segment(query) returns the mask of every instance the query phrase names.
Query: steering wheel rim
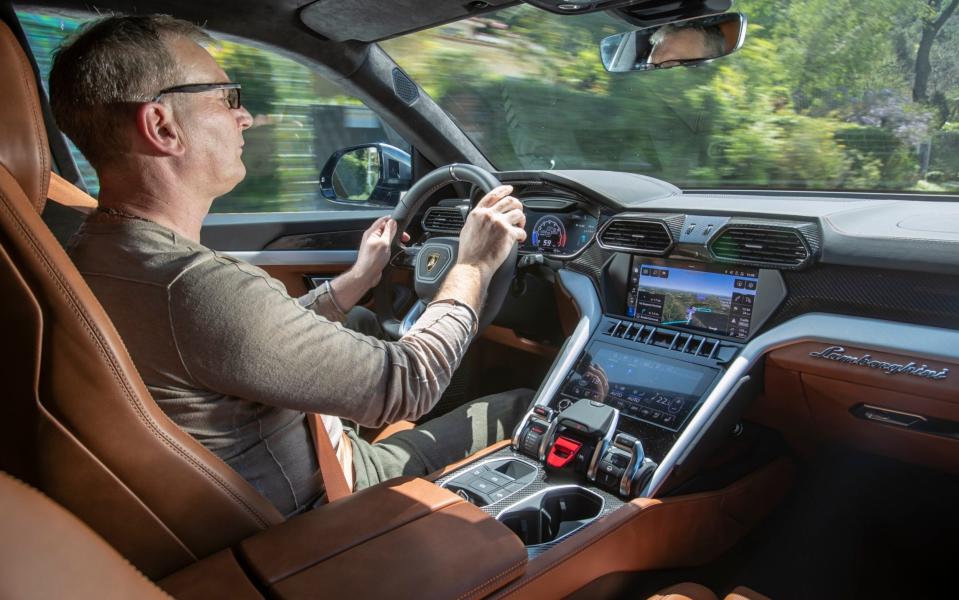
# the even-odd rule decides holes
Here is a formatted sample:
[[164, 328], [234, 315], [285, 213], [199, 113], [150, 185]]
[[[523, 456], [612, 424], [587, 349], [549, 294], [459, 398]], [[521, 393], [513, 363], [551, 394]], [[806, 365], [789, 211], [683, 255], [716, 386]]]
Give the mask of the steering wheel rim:
[[[485, 169], [469, 164], [455, 163], [435, 169], [417, 181], [403, 197], [394, 209], [391, 216], [397, 223], [397, 230], [392, 242], [391, 257], [405, 251], [400, 242], [403, 234], [424, 203], [439, 189], [454, 182], [469, 182], [483, 190], [484, 194], [501, 185], [500, 181]], [[414, 258], [414, 277], [416, 294], [421, 301], [428, 303], [433, 297], [423, 298], [421, 294], [430, 290], [437, 291], [455, 262], [458, 248], [458, 238], [430, 238]], [[491, 323], [500, 310], [515, 271], [518, 244], [514, 243], [510, 253], [491, 278], [479, 318], [479, 332]], [[385, 331], [396, 333], [400, 332], [400, 324], [393, 310], [391, 260], [384, 268], [379, 283], [374, 291], [374, 304], [377, 317]], [[430, 258], [425, 251], [434, 244], [442, 258], [438, 262], [442, 262], [443, 272], [426, 282], [421, 280], [420, 273], [425, 271], [425, 264]]]

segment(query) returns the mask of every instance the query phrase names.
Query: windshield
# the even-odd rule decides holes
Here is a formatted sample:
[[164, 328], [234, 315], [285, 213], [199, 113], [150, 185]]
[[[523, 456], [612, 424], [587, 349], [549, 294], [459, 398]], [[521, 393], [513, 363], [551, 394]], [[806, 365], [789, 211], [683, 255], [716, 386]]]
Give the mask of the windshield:
[[913, 191], [955, 193], [959, 186], [959, 17], [952, 16], [958, 2], [937, 0], [795, 0], [788, 2], [741, 0], [733, 8], [747, 14], [749, 25], [745, 45], [737, 53], [702, 66], [641, 73], [607, 73], [600, 62], [598, 47], [602, 37], [636, 28], [605, 13], [560, 17], [525, 4], [382, 42], [383, 47], [459, 124], [497, 169], [610, 169], [651, 175], [685, 188], [736, 188]]

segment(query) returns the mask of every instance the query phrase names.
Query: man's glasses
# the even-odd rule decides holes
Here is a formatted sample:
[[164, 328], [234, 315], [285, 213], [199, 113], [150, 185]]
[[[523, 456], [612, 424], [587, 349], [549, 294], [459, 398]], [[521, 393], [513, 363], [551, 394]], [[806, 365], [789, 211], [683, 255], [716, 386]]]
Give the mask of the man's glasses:
[[178, 93], [199, 93], [221, 89], [226, 90], [226, 97], [227, 103], [230, 109], [238, 109], [241, 107], [240, 92], [241, 85], [237, 83], [205, 83], [201, 84], [189, 84], [174, 86], [160, 91], [150, 102], [158, 102], [162, 95]]

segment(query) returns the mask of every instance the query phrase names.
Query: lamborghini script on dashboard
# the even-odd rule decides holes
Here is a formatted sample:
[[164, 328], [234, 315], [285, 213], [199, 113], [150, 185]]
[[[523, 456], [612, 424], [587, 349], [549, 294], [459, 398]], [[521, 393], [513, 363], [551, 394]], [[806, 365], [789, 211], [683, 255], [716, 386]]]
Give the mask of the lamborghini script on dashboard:
[[869, 368], [878, 369], [890, 375], [906, 374], [936, 380], [946, 379], [949, 373], [949, 368], [944, 368], [940, 370], [931, 369], [925, 364], [917, 365], [916, 361], [903, 364], [880, 361], [875, 359], [869, 354], [858, 356], [847, 354], [845, 348], [841, 346], [830, 346], [818, 352], [809, 352], [810, 357], [828, 360]]

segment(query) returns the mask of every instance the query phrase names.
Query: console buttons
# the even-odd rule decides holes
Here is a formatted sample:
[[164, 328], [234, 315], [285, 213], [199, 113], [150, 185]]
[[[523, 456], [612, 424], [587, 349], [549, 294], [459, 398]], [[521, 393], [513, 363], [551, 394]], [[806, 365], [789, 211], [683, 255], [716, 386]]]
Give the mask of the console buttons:
[[514, 481], [514, 482], [507, 484], [503, 489], [507, 494], [511, 494], [524, 488], [531, 482], [529, 481]]
[[504, 489], [495, 491], [488, 495], [493, 503], [497, 502], [506, 498], [511, 494]]
[[495, 490], [499, 486], [496, 486], [482, 478], [478, 478], [471, 482], [467, 487], [473, 490], [482, 494], [487, 494]]
[[482, 475], [481, 478], [498, 488], [503, 486], [512, 481], [513, 479], [494, 471], [488, 471]]

